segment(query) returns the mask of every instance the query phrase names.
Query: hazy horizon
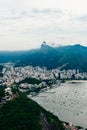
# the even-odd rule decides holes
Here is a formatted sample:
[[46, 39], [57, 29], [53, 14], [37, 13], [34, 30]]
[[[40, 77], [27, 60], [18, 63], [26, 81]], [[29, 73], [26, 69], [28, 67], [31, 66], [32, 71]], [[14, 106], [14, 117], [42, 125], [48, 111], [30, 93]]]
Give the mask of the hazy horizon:
[[[1, 50], [0, 51], [1, 52], [10, 52], [23, 51], [28, 51], [33, 50], [40, 49], [42, 44], [43, 44], [43, 41], [41, 45], [40, 43], [40, 46], [35, 48], [31, 48], [23, 49], [13, 49], [3, 50], [5, 49]], [[69, 46], [79, 45], [82, 46], [87, 47], [87, 45], [83, 45], [79, 43], [69, 44], [68, 45], [58, 44], [60, 45], [56, 44], [57, 45], [47, 43], [47, 45], [53, 47], [53, 48], [66, 46], [66, 47]]]
[[48, 41], [46, 42], [52, 44], [54, 43], [60, 45], [67, 45], [80, 44], [86, 46], [87, 38], [86, 33], [87, 35], [87, 9], [86, 4], [87, 6], [87, 1], [85, 0], [76, 0], [78, 1], [72, 0], [51, 0], [53, 1], [47, 0], [31, 0], [33, 1], [27, 0], [4, 0], [2, 1], [0, 0], [0, 50], [28, 50], [32, 49], [39, 48], [43, 40]]

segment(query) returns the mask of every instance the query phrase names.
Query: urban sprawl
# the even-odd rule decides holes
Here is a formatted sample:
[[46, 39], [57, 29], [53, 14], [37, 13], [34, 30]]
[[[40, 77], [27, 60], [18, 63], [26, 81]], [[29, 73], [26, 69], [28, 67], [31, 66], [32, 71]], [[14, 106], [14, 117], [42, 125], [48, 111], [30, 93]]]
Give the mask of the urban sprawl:
[[[15, 87], [13, 86], [18, 86], [18, 89], [22, 92], [30, 92], [27, 94], [31, 94], [33, 96], [37, 94], [39, 93], [37, 92], [42, 92], [48, 89], [59, 86], [62, 83], [60, 82], [65, 82], [65, 80], [80, 80], [87, 79], [87, 73], [83, 72], [84, 73], [79, 72], [78, 68], [76, 71], [75, 69], [71, 70], [72, 69], [66, 70], [59, 70], [58, 68], [50, 70], [46, 70], [48, 69], [46, 67], [42, 67], [36, 66], [37, 67], [30, 66], [18, 67], [14, 67], [16, 66], [12, 63], [5, 63], [4, 65], [3, 63], [3, 68], [1, 73], [0, 76], [0, 85], [2, 86], [6, 86], [5, 91], [5, 100], [9, 100], [14, 97], [11, 96], [13, 95], [11, 90], [13, 90], [11, 89]], [[33, 82], [34, 80], [34, 84]]]

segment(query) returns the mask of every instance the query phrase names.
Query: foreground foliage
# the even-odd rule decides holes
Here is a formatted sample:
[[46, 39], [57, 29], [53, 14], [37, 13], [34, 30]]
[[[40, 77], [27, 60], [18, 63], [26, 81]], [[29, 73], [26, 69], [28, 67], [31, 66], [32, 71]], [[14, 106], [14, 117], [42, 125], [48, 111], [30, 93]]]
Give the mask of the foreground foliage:
[[46, 111], [36, 103], [33, 101], [27, 98], [23, 95], [20, 96], [9, 102], [3, 105], [0, 109], [0, 129], [3, 130], [42, 130], [42, 128], [40, 118], [40, 113], [44, 113], [44, 114], [46, 117], [48, 121], [48, 122], [52, 122], [56, 121], [57, 122], [60, 129], [60, 130], [64, 130], [63, 129], [61, 121], [59, 121], [57, 117], [56, 117], [50, 113]]
[[1, 86], [0, 84], [0, 103], [3, 96], [4, 98], [5, 93], [5, 89], [4, 91], [5, 87], [6, 86]]
[[35, 78], [28, 77], [30, 78], [26, 78], [18, 83], [18, 85], [22, 83], [35, 84], [40, 84], [41, 82], [41, 81]]

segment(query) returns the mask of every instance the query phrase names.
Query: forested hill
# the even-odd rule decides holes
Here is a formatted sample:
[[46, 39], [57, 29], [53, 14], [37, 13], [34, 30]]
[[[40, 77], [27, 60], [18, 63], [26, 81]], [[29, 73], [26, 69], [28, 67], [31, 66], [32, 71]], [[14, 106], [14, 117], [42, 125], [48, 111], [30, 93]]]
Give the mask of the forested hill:
[[0, 106], [0, 130], [64, 130], [62, 123], [60, 120], [49, 112], [48, 112], [38, 105], [38, 104], [22, 95], [20, 97], [13, 99], [15, 100], [10, 101], [2, 106], [1, 108]]
[[26, 65], [41, 66], [45, 66], [49, 69], [56, 68], [58, 67], [64, 69], [81, 69], [79, 70], [87, 72], [87, 47], [83, 46], [82, 46], [79, 44], [67, 46], [56, 47], [52, 47], [48, 45], [43, 43], [44, 44], [42, 44], [40, 49], [38, 49], [27, 51], [23, 51], [7, 52], [0, 52], [0, 63], [8, 62], [12, 62], [16, 63], [17, 66]]

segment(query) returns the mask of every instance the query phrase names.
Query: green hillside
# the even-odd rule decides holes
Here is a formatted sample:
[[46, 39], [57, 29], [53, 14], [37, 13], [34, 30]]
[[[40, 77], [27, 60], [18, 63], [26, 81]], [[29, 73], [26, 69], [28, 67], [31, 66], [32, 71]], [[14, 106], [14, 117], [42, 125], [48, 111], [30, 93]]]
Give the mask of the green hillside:
[[35, 102], [29, 99], [22, 95], [20, 96], [19, 97], [14, 99], [15, 100], [10, 101], [2, 106], [1, 108], [0, 106], [0, 130], [47, 130], [45, 129], [50, 130], [62, 130], [64, 129], [62, 125], [62, 122], [56, 117], [49, 112], [46, 111]]

